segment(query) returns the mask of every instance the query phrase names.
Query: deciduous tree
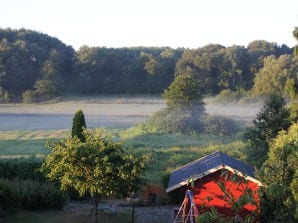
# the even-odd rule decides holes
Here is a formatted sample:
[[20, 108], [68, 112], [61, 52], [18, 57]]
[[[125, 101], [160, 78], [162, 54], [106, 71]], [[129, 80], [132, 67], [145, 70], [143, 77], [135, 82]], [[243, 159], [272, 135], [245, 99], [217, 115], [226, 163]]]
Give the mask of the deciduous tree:
[[293, 97], [296, 91], [296, 85], [298, 81], [297, 77], [298, 67], [298, 61], [291, 56], [287, 55], [283, 55], [278, 58], [276, 58], [273, 56], [266, 57], [264, 60], [264, 66], [259, 71], [256, 75], [254, 79], [254, 85], [252, 89], [252, 93], [256, 96], [268, 96], [272, 94], [278, 94], [282, 96]]
[[196, 106], [197, 107], [199, 106], [203, 108], [204, 105], [203, 98], [204, 95], [200, 80], [196, 78], [189, 74], [181, 74], [180, 76], [179, 74], [171, 84], [168, 89], [165, 90], [163, 95], [166, 100], [168, 106], [171, 107], [175, 106], [182, 107], [192, 107]]
[[[260, 172], [260, 176], [264, 187], [261, 191], [262, 205], [262, 211], [264, 216], [268, 222], [297, 222], [298, 218], [298, 208], [297, 185], [298, 163], [298, 124], [296, 123], [291, 126], [288, 131], [281, 131], [271, 143], [270, 145], [268, 158], [265, 162]], [[296, 220], [295, 217], [295, 211], [296, 213]]]
[[144, 170], [146, 160], [148, 156], [136, 157], [125, 152], [122, 143], [114, 141], [110, 136], [107, 136], [103, 130], [95, 129], [96, 130], [84, 131], [85, 142], [81, 142], [78, 138], [69, 137], [56, 143], [51, 146], [52, 151], [47, 157], [42, 166], [42, 171], [46, 172], [46, 177], [61, 183], [61, 189], [73, 188], [74, 190], [78, 191], [81, 196], [88, 195], [92, 198], [94, 206], [94, 218], [97, 214], [97, 207], [99, 202], [103, 197], [112, 196], [120, 197], [126, 195], [130, 192], [134, 191], [139, 187], [142, 182], [141, 176]]

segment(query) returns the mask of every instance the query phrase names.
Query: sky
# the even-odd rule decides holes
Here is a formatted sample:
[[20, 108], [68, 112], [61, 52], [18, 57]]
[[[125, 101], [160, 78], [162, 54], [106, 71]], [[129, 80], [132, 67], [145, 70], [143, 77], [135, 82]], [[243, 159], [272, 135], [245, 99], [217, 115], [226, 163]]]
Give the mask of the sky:
[[174, 48], [197, 48], [212, 43], [226, 46], [237, 45], [246, 46], [254, 40], [265, 40], [279, 45], [284, 44], [292, 47], [297, 43], [292, 34], [294, 27], [298, 26], [298, 0], [0, 0], [1, 4], [0, 15], [0, 27], [16, 29], [25, 28], [48, 34], [57, 38], [66, 44], [73, 46], [77, 51], [82, 45], [105, 47], [131, 47], [136, 46], [154, 47], [168, 46]]

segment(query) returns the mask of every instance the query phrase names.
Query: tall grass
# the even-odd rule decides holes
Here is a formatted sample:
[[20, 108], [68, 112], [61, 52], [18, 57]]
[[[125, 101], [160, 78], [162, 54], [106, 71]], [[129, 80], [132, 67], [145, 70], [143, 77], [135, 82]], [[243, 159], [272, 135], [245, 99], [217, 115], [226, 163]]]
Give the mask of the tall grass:
[[216, 151], [221, 151], [226, 153], [231, 156], [244, 161], [246, 160], [243, 150], [245, 145], [241, 140], [241, 136], [240, 134], [233, 136], [223, 136], [201, 135], [193, 134], [189, 135], [177, 134], [146, 134], [141, 125], [136, 127], [125, 130], [119, 132], [118, 136], [123, 139], [128, 151], [137, 154], [152, 154], [152, 159], [151, 159], [146, 172], [146, 178], [149, 183], [161, 184], [163, 175], [172, 170], [204, 156]]

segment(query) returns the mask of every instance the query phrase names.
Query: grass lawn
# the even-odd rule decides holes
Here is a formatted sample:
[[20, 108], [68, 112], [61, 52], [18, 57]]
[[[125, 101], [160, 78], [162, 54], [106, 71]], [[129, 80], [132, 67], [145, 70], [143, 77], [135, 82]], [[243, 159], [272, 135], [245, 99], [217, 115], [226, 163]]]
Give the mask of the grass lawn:
[[45, 145], [47, 141], [56, 140], [60, 138], [65, 137], [68, 131], [66, 130], [60, 130], [56, 131], [52, 130], [40, 130], [38, 131], [0, 131], [0, 158], [8, 158], [23, 157], [34, 156], [43, 157], [49, 153], [49, 149]]

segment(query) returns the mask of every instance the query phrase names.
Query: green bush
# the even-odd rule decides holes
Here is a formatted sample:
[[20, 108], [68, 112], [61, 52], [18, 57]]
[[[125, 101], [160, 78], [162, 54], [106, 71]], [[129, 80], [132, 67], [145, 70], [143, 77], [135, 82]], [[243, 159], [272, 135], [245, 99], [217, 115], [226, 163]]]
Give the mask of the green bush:
[[238, 102], [241, 98], [249, 96], [248, 95], [248, 94], [245, 90], [241, 88], [242, 89], [236, 90], [238, 91], [233, 91], [229, 89], [225, 89], [220, 92], [214, 99], [215, 102], [222, 103], [220, 102], [231, 103]]
[[212, 116], [208, 115], [203, 121], [204, 125], [204, 132], [208, 134], [217, 135], [223, 135], [221, 136], [231, 135], [235, 134], [240, 131], [240, 126], [237, 122], [232, 119], [228, 118], [224, 116], [220, 116], [216, 115]]
[[297, 122], [298, 120], [298, 102], [294, 102], [290, 104], [289, 107], [290, 114], [290, 118], [292, 122]]
[[143, 132], [152, 133], [160, 133], [173, 134], [180, 133], [184, 134], [201, 133], [209, 134], [214, 135], [223, 135], [221, 136], [231, 135], [235, 134], [241, 130], [240, 126], [237, 122], [232, 119], [222, 116], [211, 116], [203, 114], [204, 115], [197, 115], [196, 112], [190, 110], [178, 108], [172, 109], [166, 108], [154, 114], [150, 120], [144, 124], [141, 128]]
[[3, 200], [4, 205], [3, 208], [5, 208], [6, 204], [10, 204], [10, 208], [19, 208], [29, 210], [52, 209], [62, 209], [67, 200], [66, 195], [57, 188], [57, 187], [50, 183], [46, 183], [29, 180], [16, 180], [0, 179], [1, 203]]
[[39, 181], [45, 181], [45, 177], [44, 176], [38, 169], [41, 167], [42, 161], [41, 159], [26, 159], [20, 158], [22, 159], [4, 159], [0, 160], [0, 178], [13, 179], [18, 179], [22, 180], [29, 179]]
[[18, 206], [18, 200], [12, 186], [10, 181], [6, 180], [4, 180], [0, 178], [0, 209], [2, 209], [4, 211], [10, 211]]
[[24, 91], [22, 95], [23, 99], [23, 103], [26, 104], [30, 104], [32, 103], [34, 98], [36, 94], [35, 91], [30, 90], [26, 90], [25, 93]]
[[176, 133], [184, 133], [202, 132], [203, 126], [201, 120], [201, 116], [204, 111], [198, 111], [190, 109], [175, 107], [168, 107], [154, 114], [150, 120], [146, 124], [148, 132], [169, 133], [171, 134]]

